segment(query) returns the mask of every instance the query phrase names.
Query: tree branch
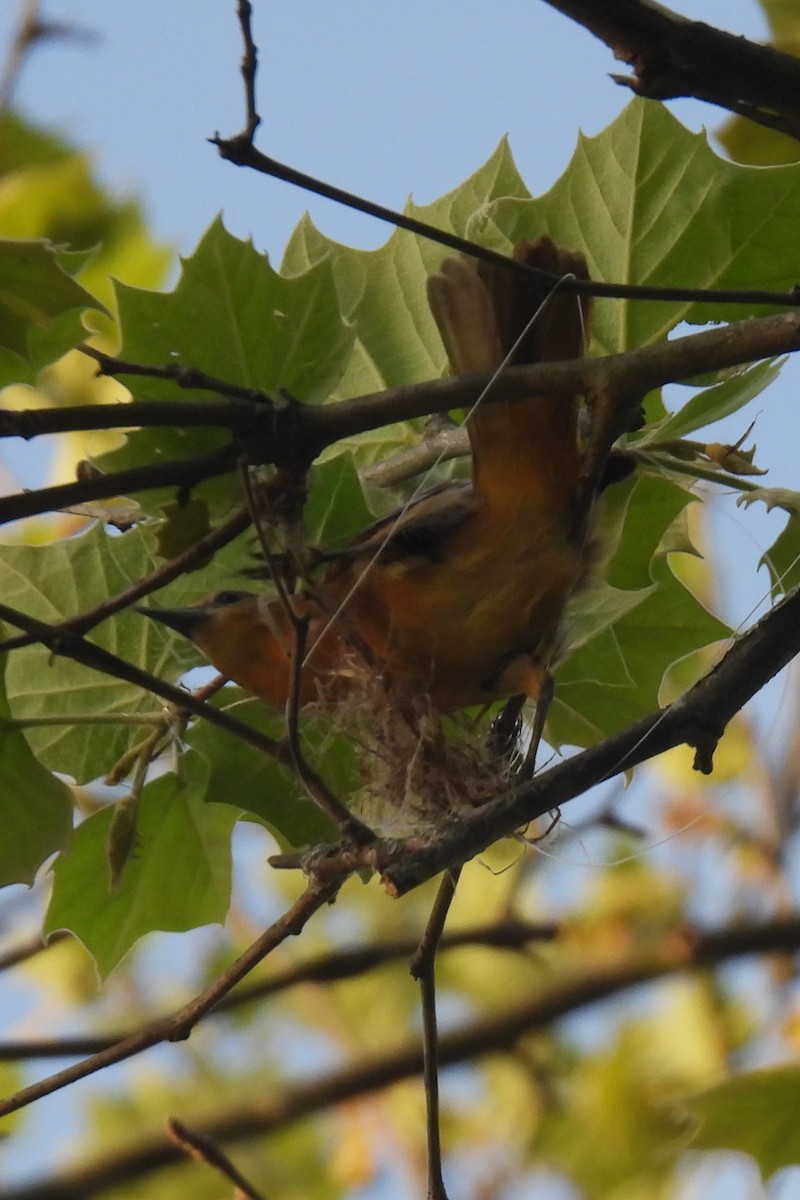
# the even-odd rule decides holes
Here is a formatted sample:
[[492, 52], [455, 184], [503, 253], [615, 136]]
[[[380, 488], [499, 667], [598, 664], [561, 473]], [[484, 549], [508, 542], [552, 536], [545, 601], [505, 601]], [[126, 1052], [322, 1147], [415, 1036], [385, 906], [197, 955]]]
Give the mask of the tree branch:
[[[0, 437], [5, 431], [27, 437], [75, 428], [96, 429], [170, 424], [186, 408], [191, 413], [190, 423], [217, 425], [229, 429], [246, 447], [250, 462], [307, 465], [333, 442], [395, 422], [472, 406], [487, 388], [489, 373], [435, 379], [323, 405], [307, 405], [286, 399], [266, 404], [259, 400], [231, 402], [224, 405], [93, 405], [71, 409], [0, 411]], [[704, 374], [800, 350], [800, 311], [744, 320], [616, 355], [510, 367], [495, 379], [485, 402], [521, 400], [530, 395], [612, 395], [636, 403], [651, 389]], [[54, 488], [0, 499], [0, 522], [63, 504], [78, 503], [150, 486], [189, 486], [200, 479], [234, 468], [237, 452], [233, 444], [204, 456], [116, 473], [85, 483], [64, 485], [68, 492]]]
[[[632, 956], [627, 962], [611, 967], [590, 968], [571, 979], [557, 983], [528, 1000], [487, 1019], [472, 1022], [440, 1038], [440, 1061], [445, 1066], [513, 1048], [518, 1039], [534, 1030], [548, 1027], [574, 1012], [629, 989], [678, 972], [707, 969], [734, 958], [800, 950], [800, 917], [796, 916], [707, 934], [667, 937], [658, 949]], [[398, 1081], [418, 1076], [422, 1068], [422, 1050], [415, 1044], [328, 1074], [241, 1107], [231, 1107], [203, 1122], [195, 1119], [194, 1126], [205, 1136], [226, 1145], [273, 1132], [342, 1101], [383, 1089]], [[129, 1183], [180, 1161], [181, 1153], [162, 1137], [143, 1139], [114, 1154], [67, 1169], [59, 1175], [6, 1191], [6, 1200], [89, 1200], [123, 1181]]]
[[696, 748], [695, 768], [710, 774], [714, 749], [728, 722], [762, 687], [800, 652], [800, 589], [789, 594], [748, 632], [736, 640], [718, 664], [675, 703], [644, 718], [617, 735], [577, 755], [480, 808], [459, 813], [434, 841], [421, 848], [411, 849], [383, 867], [383, 881], [392, 896], [404, 894], [441, 871], [467, 861], [498, 840], [610, 778], [677, 745], [686, 744]]
[[410, 972], [420, 985], [423, 1032], [423, 1076], [426, 1104], [426, 1133], [428, 1164], [428, 1183], [427, 1200], [448, 1200], [443, 1177], [439, 1098], [439, 1039], [436, 998], [435, 964], [437, 950], [441, 941], [447, 917], [454, 898], [461, 867], [443, 875], [423, 937], [410, 964]]
[[[241, 133], [230, 138], [222, 138], [218, 133], [209, 139], [224, 160], [280, 180], [474, 258], [552, 286], [558, 284], [562, 292], [631, 299], [699, 301], [712, 299], [721, 303], [742, 303], [746, 293], [721, 290], [710, 293], [698, 289], [654, 288], [557, 277], [403, 213], [385, 207], [307, 174], [262, 153], [255, 148], [253, 139], [260, 121], [255, 104], [255, 77], [257, 69], [257, 50], [252, 36], [251, 23], [252, 10], [249, 3], [238, 3], [238, 14], [244, 45], [242, 64], [246, 108], [245, 127]], [[798, 294], [794, 289], [779, 300], [763, 292], [755, 303], [797, 304]], [[586, 6], [593, 7], [593, 0], [586, 0]]]
[[312, 880], [300, 898], [276, 921], [208, 987], [170, 1016], [144, 1029], [73, 1066], [20, 1090], [0, 1103], [0, 1117], [10, 1114], [47, 1095], [108, 1066], [125, 1060], [163, 1042], [185, 1040], [199, 1021], [242, 979], [274, 949], [289, 937], [298, 935], [312, 915], [326, 904], [333, 901], [344, 880], [343, 875], [322, 883]]
[[71, 483], [0, 497], [0, 524], [49, 511], [56, 511], [91, 500], [106, 499], [119, 494], [161, 488], [175, 488], [182, 494], [188, 493], [195, 486], [207, 480], [229, 472], [235, 467], [241, 452], [238, 446], [232, 443], [215, 450], [184, 459], [132, 468]]
[[645, 97], [660, 100], [689, 96], [722, 107], [795, 138], [800, 138], [800, 59], [680, 15], [651, 0], [606, 0], [602, 5], [593, 0], [546, 0], [550, 5], [582, 25], [611, 48], [616, 58], [628, 63], [634, 71], [633, 79], [615, 75], [611, 78]]
[[[706, 373], [800, 350], [800, 311], [745, 320], [619, 354], [507, 368], [494, 382], [485, 403], [523, 399], [532, 395], [611, 395], [636, 405], [651, 389]], [[302, 410], [311, 414], [308, 437], [318, 440], [320, 450], [337, 440], [398, 421], [472, 406], [485, 389], [490, 377], [484, 374], [452, 376]]]
[[[404, 938], [382, 941], [333, 951], [277, 971], [269, 978], [238, 987], [223, 998], [209, 1014], [211, 1018], [275, 996], [297, 985], [308, 983], [324, 984], [359, 977], [383, 965], [409, 958], [419, 946], [419, 939]], [[533, 942], [555, 940], [559, 927], [554, 923], [537, 923], [514, 917], [507, 917], [502, 920], [444, 935], [439, 946], [439, 954], [465, 947], [479, 946], [489, 949], [520, 952]], [[65, 1057], [99, 1053], [122, 1041], [136, 1036], [141, 1030], [137, 1028], [102, 1036], [81, 1036], [0, 1042], [0, 1062]], [[52, 935], [46, 946], [39, 940], [9, 953], [0, 965], [0, 969], [12, 966], [53, 943], [71, 935], [64, 932]], [[147, 1029], [154, 1023], [148, 1020]]]
[[[230, 400], [223, 403], [206, 403], [185, 401], [96, 404], [18, 410], [0, 409], [0, 438], [18, 437], [27, 440], [45, 434], [102, 429], [130, 429], [156, 427], [218, 427], [246, 436], [249, 428], [263, 435], [269, 407], [258, 401]], [[157, 372], [160, 368], [147, 368], [148, 375]], [[126, 374], [120, 365], [120, 370], [108, 374]]]
[[265, 1200], [263, 1194], [255, 1189], [230, 1160], [212, 1140], [198, 1133], [176, 1118], [170, 1117], [166, 1124], [167, 1135], [188, 1158], [208, 1165], [228, 1182], [235, 1185], [233, 1200]]

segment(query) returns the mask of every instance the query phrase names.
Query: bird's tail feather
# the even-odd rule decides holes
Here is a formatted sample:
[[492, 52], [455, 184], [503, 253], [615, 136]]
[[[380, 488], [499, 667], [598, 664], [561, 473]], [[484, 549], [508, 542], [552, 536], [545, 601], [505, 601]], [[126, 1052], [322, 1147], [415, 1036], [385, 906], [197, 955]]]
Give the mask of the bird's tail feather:
[[[545, 280], [524, 277], [495, 265], [453, 257], [443, 263], [440, 272], [429, 279], [429, 301], [455, 374], [492, 371], [510, 354], [509, 365], [579, 358], [585, 351], [590, 313], [590, 298], [560, 291]], [[474, 458], [473, 474], [476, 490], [490, 500], [518, 495], [530, 500], [564, 502], [571, 497], [580, 468], [577, 434], [577, 408], [574, 396], [534, 396], [518, 402], [491, 402], [491, 396], [468, 416], [468, 425]], [[515, 247], [514, 258], [555, 276], [589, 277], [583, 254], [559, 248], [546, 236], [534, 242], [522, 241]]]

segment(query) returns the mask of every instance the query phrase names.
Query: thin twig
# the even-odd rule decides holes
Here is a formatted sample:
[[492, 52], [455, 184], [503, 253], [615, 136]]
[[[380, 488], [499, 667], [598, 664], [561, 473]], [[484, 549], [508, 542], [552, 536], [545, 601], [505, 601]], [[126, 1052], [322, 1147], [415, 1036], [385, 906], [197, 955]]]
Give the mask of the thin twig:
[[239, 134], [227, 139], [217, 134], [209, 139], [224, 160], [280, 180], [472, 257], [551, 286], [558, 282], [563, 292], [629, 299], [701, 302], [770, 304], [796, 306], [800, 297], [799, 289], [778, 293], [759, 290], [664, 288], [559, 278], [415, 218], [378, 204], [302, 172], [256, 150], [252, 139], [260, 120], [255, 109], [254, 94], [257, 63], [256, 48], [252, 38], [250, 4], [240, 4], [238, 14], [245, 47], [243, 63], [246, 113], [245, 129]]
[[[678, 937], [667, 935], [660, 946], [615, 965], [589, 966], [572, 978], [558, 982], [513, 1007], [469, 1023], [440, 1038], [440, 1063], [448, 1065], [513, 1048], [521, 1037], [626, 990], [682, 971], [702, 970], [739, 957], [800, 949], [800, 918], [739, 926], [711, 934], [693, 934], [682, 927]], [[381, 1090], [399, 1081], [417, 1076], [422, 1068], [422, 1053], [416, 1042], [283, 1090], [255, 1097], [237, 1108], [229, 1107], [199, 1125], [202, 1133], [221, 1143], [234, 1143], [279, 1130], [343, 1101]], [[180, 1161], [180, 1152], [160, 1137], [143, 1139], [118, 1151], [66, 1169], [59, 1174], [6, 1190], [5, 1200], [91, 1200], [123, 1182], [129, 1184]]]
[[[76, 633], [85, 634], [102, 621], [131, 606], [146, 596], [158, 590], [211, 558], [215, 552], [231, 542], [249, 527], [250, 521], [249, 513], [242, 508], [216, 529], [200, 538], [184, 551], [116, 595], [100, 602], [92, 608], [74, 617], [65, 619], [62, 627]], [[20, 635], [0, 643], [0, 652], [5, 652], [38, 640], [28, 635]]]
[[0, 501], [0, 524], [51, 511], [56, 511], [90, 500], [107, 499], [119, 494], [161, 488], [176, 488], [181, 499], [186, 499], [194, 486], [233, 470], [241, 450], [232, 443], [212, 451], [164, 463], [153, 463], [93, 477], [73, 483], [59, 485], [2, 497]]
[[123, 360], [108, 354], [87, 343], [82, 343], [76, 348], [99, 364], [98, 375], [129, 375], [170, 380], [183, 389], [212, 391], [226, 397], [259, 404], [267, 408], [273, 403], [273, 398], [261, 390], [234, 384], [209, 375], [197, 368], [176, 363], [171, 363], [159, 367]]
[[246, 133], [252, 140], [260, 123], [260, 118], [257, 112], [255, 83], [258, 65], [257, 49], [252, 36], [252, 7], [249, 0], [238, 0], [237, 14], [244, 41], [244, 49], [241, 64], [241, 71], [244, 83], [246, 103]]
[[454, 458], [466, 456], [471, 452], [467, 428], [463, 425], [454, 425], [448, 428], [424, 433], [421, 441], [416, 445], [402, 450], [360, 471], [362, 482], [383, 487], [390, 487], [413, 477]]
[[436, 1004], [435, 959], [460, 874], [460, 867], [443, 875], [423, 937], [410, 965], [411, 974], [419, 981], [423, 1024], [423, 1075], [426, 1103], [426, 1135], [428, 1159], [428, 1200], [448, 1200], [443, 1178], [439, 1100], [439, 1041]]
[[0, 1116], [6, 1115], [114, 1063], [121, 1062], [162, 1042], [185, 1040], [200, 1020], [242, 979], [277, 946], [289, 937], [300, 933], [311, 916], [322, 907], [334, 899], [344, 880], [342, 875], [322, 883], [312, 879], [301, 897], [210, 985], [172, 1015], [65, 1070], [20, 1090], [0, 1103]]
[[250, 1184], [213, 1140], [190, 1128], [176, 1118], [170, 1117], [166, 1123], [167, 1134], [171, 1141], [189, 1157], [209, 1166], [235, 1187], [234, 1200], [265, 1200], [264, 1196]]

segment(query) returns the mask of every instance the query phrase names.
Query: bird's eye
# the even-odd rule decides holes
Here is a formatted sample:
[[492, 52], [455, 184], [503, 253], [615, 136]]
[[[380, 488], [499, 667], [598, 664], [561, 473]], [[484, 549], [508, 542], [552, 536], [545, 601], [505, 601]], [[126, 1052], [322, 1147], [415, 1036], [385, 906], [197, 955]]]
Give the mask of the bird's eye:
[[247, 598], [247, 593], [236, 591], [223, 591], [214, 596], [214, 604], [217, 606], [227, 606], [235, 604], [242, 600]]

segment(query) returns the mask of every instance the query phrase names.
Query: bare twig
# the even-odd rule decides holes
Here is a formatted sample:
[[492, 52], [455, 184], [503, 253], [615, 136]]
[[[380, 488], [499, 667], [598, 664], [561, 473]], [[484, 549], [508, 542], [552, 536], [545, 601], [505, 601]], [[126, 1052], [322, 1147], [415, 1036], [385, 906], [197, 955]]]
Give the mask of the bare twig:
[[[517, 1005], [492, 1016], [468, 1024], [440, 1038], [440, 1062], [444, 1065], [471, 1060], [475, 1057], [513, 1048], [519, 1038], [534, 1030], [547, 1027], [571, 1013], [642, 984], [691, 969], [705, 969], [739, 957], [800, 949], [800, 917], [747, 925], [716, 933], [667, 937], [661, 946], [615, 966], [589, 967], [574, 978], [560, 982]], [[274, 1131], [349, 1098], [364, 1095], [418, 1075], [422, 1068], [422, 1050], [414, 1044], [317, 1078], [279, 1093], [256, 1099], [238, 1108], [232, 1107], [197, 1125], [202, 1134], [226, 1145]], [[180, 1161], [180, 1152], [161, 1137], [143, 1139], [114, 1154], [64, 1170], [59, 1175], [7, 1190], [5, 1200], [90, 1200], [123, 1181], [127, 1184]]]
[[[190, 547], [121, 592], [101, 602], [78, 616], [66, 619], [62, 627], [75, 633], [84, 634], [106, 619], [125, 609], [205, 562], [217, 551], [232, 541], [248, 528], [251, 519], [247, 510], [239, 510], [219, 527], [200, 538]], [[38, 640], [28, 635], [20, 635], [0, 642], [0, 652], [5, 652]]]
[[191, 390], [205, 390], [217, 393], [227, 398], [256, 403], [268, 407], [273, 401], [268, 394], [256, 389], [234, 384], [209, 375], [197, 368], [176, 363], [169, 363], [159, 367], [123, 360], [102, 351], [88, 343], [83, 343], [76, 348], [98, 363], [98, 375], [128, 375], [162, 379], [171, 381], [181, 388]]
[[211, 140], [224, 160], [283, 181], [462, 253], [552, 286], [558, 283], [562, 291], [626, 299], [699, 301], [710, 300], [720, 303], [764, 303], [796, 306], [800, 292], [769, 293], [764, 291], [736, 291], [731, 289], [661, 288], [597, 282], [592, 280], [562, 279], [405, 214], [380, 205], [295, 169], [258, 151], [253, 144], [254, 133], [260, 121], [255, 108], [255, 76], [257, 65], [256, 48], [252, 37], [250, 5], [242, 3], [237, 8], [245, 49], [242, 66], [245, 85], [246, 120], [243, 132], [231, 138], [223, 138], [217, 133]]
[[241, 71], [245, 90], [246, 106], [246, 133], [252, 140], [260, 123], [260, 118], [257, 112], [255, 84], [258, 65], [257, 56], [257, 49], [252, 36], [252, 7], [249, 0], [237, 0], [237, 14], [244, 42], [244, 49], [241, 64]]
[[231, 471], [238, 460], [241, 450], [232, 443], [215, 450], [184, 459], [127, 469], [105, 475], [98, 475], [82, 481], [24, 492], [0, 498], [0, 524], [49, 511], [55, 511], [90, 500], [106, 499], [123, 493], [160, 488], [176, 488], [180, 497], [187, 497], [193, 487], [205, 481]]
[[166, 1127], [167, 1133], [171, 1141], [190, 1158], [208, 1165], [229, 1182], [234, 1184], [235, 1190], [233, 1200], [264, 1200], [263, 1194], [255, 1189], [244, 1177], [214, 1141], [190, 1128], [176, 1118], [172, 1117], [167, 1120]]
[[426, 1135], [428, 1158], [428, 1200], [448, 1200], [443, 1177], [439, 1101], [439, 1039], [436, 1004], [435, 959], [460, 874], [460, 867], [443, 876], [423, 937], [410, 965], [411, 974], [420, 982], [421, 1005], [423, 1022], [423, 1074], [426, 1102]]
[[200, 1020], [242, 979], [277, 946], [289, 937], [299, 934], [311, 916], [322, 907], [334, 899], [344, 879], [340, 876], [323, 884], [312, 880], [300, 898], [275, 922], [229, 967], [208, 987], [170, 1016], [73, 1066], [20, 1090], [0, 1103], [0, 1116], [6, 1115], [114, 1063], [121, 1062], [162, 1042], [185, 1040]]
[[631, 65], [634, 77], [611, 76], [616, 82], [631, 88], [637, 94], [659, 100], [685, 96], [712, 103], [795, 138], [800, 137], [800, 62], [796, 57], [682, 16], [651, 0], [608, 0], [600, 6], [593, 0], [546, 0], [550, 5], [590, 30], [613, 50], [615, 57]]
[[407, 480], [453, 458], [466, 456], [471, 452], [467, 428], [463, 425], [453, 425], [447, 428], [424, 432], [422, 440], [416, 445], [402, 450], [360, 471], [362, 481], [386, 488]]

